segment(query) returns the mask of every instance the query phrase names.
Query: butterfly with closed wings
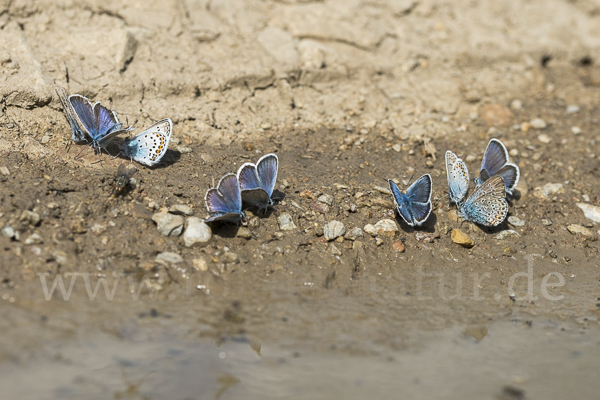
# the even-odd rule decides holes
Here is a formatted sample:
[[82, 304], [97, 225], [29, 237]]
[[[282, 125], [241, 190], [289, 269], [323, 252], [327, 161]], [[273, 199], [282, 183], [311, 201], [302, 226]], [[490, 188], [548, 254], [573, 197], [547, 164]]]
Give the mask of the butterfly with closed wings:
[[155, 123], [139, 134], [119, 145], [123, 154], [131, 159], [148, 166], [156, 165], [160, 161], [167, 151], [172, 131], [172, 119], [166, 118]]
[[459, 205], [459, 217], [478, 224], [489, 227], [493, 227], [502, 223], [505, 219], [508, 213], [508, 204], [505, 198], [505, 186], [504, 179], [499, 175], [495, 175], [476, 188], [472, 194], [466, 201]]
[[273, 194], [278, 172], [278, 159], [277, 155], [271, 153], [260, 158], [256, 164], [250, 163], [244, 163], [238, 170], [237, 177], [241, 191], [242, 200], [252, 206], [265, 210], [274, 204]]

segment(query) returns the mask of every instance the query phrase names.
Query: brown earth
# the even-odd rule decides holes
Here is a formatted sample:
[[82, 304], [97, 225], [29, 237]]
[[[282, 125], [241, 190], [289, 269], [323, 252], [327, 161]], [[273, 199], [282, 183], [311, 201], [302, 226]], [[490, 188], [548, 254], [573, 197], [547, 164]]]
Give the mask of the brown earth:
[[[17, 231], [17, 239], [0, 235], [0, 361], [1, 379], [7, 398], [353, 398], [378, 397], [488, 399], [595, 398], [600, 388], [597, 377], [600, 348], [600, 275], [598, 223], [586, 217], [577, 203], [599, 205], [600, 146], [600, 2], [596, 1], [327, 1], [40, 1], [0, 0], [0, 225]], [[70, 145], [69, 129], [53, 89], [58, 86], [102, 102], [139, 129], [168, 116], [175, 122], [170, 150], [157, 168], [140, 166], [125, 196], [110, 195], [117, 167], [128, 160], [86, 153], [82, 162], [73, 158], [84, 146]], [[288, 197], [265, 215], [250, 212], [243, 226], [215, 225], [208, 245], [186, 247], [182, 237], [161, 235], [151, 217], [157, 210], [182, 204], [191, 206], [195, 216], [205, 217], [204, 194], [222, 175], [273, 151], [280, 157], [278, 189]], [[444, 154], [448, 148], [467, 161], [473, 179], [477, 175], [485, 145], [493, 136], [502, 139], [522, 172], [507, 222], [491, 230], [456, 221], [448, 204]], [[391, 196], [383, 191], [388, 178], [404, 183], [425, 173], [432, 174], [434, 211], [424, 227], [414, 230], [395, 216]], [[326, 242], [322, 232], [327, 221], [341, 221], [347, 230], [394, 218], [399, 232]], [[475, 241], [475, 247], [464, 248], [452, 242], [450, 231], [459, 227]], [[59, 276], [72, 291], [67, 301], [57, 288], [50, 301], [43, 294]], [[297, 228], [281, 232], [276, 218], [289, 212]], [[88, 293], [103, 282], [116, 292], [110, 301], [101, 285], [93, 301]], [[174, 263], [155, 260], [161, 253], [176, 253], [183, 260]], [[329, 194], [331, 205], [318, 199]]]

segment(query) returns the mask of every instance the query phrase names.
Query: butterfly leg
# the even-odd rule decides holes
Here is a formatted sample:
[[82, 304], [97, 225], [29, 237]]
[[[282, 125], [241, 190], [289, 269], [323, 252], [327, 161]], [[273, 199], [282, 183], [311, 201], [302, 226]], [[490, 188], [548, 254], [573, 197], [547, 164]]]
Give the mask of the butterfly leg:
[[86, 146], [73, 158], [77, 161], [82, 161], [84, 160], [80, 157], [90, 148]]

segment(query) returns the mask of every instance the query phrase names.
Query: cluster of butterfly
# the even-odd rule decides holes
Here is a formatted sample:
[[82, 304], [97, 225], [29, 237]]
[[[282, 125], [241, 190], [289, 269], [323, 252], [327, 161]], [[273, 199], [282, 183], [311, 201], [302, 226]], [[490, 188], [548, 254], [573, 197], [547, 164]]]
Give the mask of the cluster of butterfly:
[[260, 158], [256, 164], [248, 163], [241, 165], [236, 174], [230, 173], [222, 177], [215, 188], [211, 188], [206, 192], [205, 199], [206, 206], [210, 217], [204, 219], [205, 222], [225, 221], [232, 222], [238, 222], [245, 218], [245, 214], [242, 210], [242, 203], [264, 210], [274, 205], [276, 200], [273, 196], [278, 170], [278, 157], [274, 154], [267, 154]]
[[[76, 143], [90, 143], [91, 147], [98, 152], [104, 149], [119, 135], [136, 129], [132, 127], [125, 127], [119, 122], [115, 112], [103, 106], [98, 102], [92, 104], [86, 97], [76, 94], [68, 96], [63, 88], [56, 88], [56, 92], [62, 104], [66, 118], [71, 128], [72, 140]], [[139, 134], [118, 144], [121, 152], [131, 159], [148, 166], [152, 166], [158, 163], [166, 153], [172, 131], [172, 121], [167, 118], [155, 123]]]
[[[469, 174], [466, 164], [451, 151], [447, 151], [445, 157], [450, 201], [458, 206], [459, 217], [465, 220], [489, 227], [497, 226], [505, 220], [508, 212], [508, 206], [506, 195], [512, 195], [514, 189], [518, 182], [520, 174], [519, 167], [509, 162], [508, 152], [503, 144], [497, 139], [491, 139], [486, 149], [483, 159], [479, 177], [474, 180], [476, 187], [470, 197], [466, 198], [469, 188]], [[389, 185], [399, 214], [409, 226], [421, 226], [430, 215], [432, 208], [431, 202], [432, 182], [430, 175], [426, 174], [413, 183], [405, 193], [401, 192], [393, 181], [388, 180]]]

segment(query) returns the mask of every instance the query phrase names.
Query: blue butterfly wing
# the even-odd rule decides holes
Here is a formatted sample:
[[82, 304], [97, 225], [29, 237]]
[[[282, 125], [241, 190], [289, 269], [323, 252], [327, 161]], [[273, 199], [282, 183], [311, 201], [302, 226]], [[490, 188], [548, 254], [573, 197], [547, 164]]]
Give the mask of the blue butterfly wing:
[[423, 203], [414, 202], [410, 204], [415, 226], [416, 225], [420, 225], [427, 220], [432, 210], [432, 206], [431, 202]]
[[486, 149], [482, 163], [481, 170], [486, 170], [489, 177], [494, 175], [509, 161], [508, 153], [505, 147], [499, 140], [495, 139], [491, 139]]
[[[124, 154], [134, 160], [145, 165], [152, 166], [158, 163], [166, 153], [167, 151], [172, 131], [172, 119], [166, 118], [155, 123], [145, 130], [128, 141], [121, 147]], [[125, 128], [128, 130], [134, 128]]]
[[122, 125], [119, 125], [119, 123], [115, 113], [97, 102], [94, 106], [94, 114], [96, 126], [98, 127], [98, 136], [94, 139], [99, 140], [105, 137], [109, 133], [118, 131]]
[[242, 203], [241, 194], [237, 178], [235, 174], [226, 174], [219, 182], [217, 188], [227, 203], [229, 208], [228, 211], [233, 212], [241, 212]]
[[411, 203], [422, 203], [424, 204], [430, 202], [431, 195], [432, 191], [432, 179], [429, 174], [425, 174], [412, 184], [407, 190], [406, 195]]
[[204, 221], [208, 222], [222, 220], [236, 221], [242, 218], [243, 214], [241, 211], [241, 197], [237, 177], [233, 174], [226, 174], [219, 182], [216, 188], [209, 189], [206, 194], [205, 199], [207, 209], [211, 216]]
[[275, 187], [278, 171], [278, 159], [277, 155], [271, 153], [264, 156], [259, 159], [256, 165], [257, 172], [263, 189], [267, 192], [270, 198]]
[[97, 135], [97, 128], [95, 124], [95, 119], [93, 110], [91, 105], [88, 99], [80, 95], [74, 94], [76, 95], [70, 95], [68, 99], [79, 120], [89, 135], [94, 139]]
[[244, 163], [238, 170], [237, 176], [239, 184], [241, 190], [253, 190], [258, 188], [262, 188], [262, 185], [258, 175], [256, 166], [251, 163]]
[[520, 175], [519, 167], [514, 164], [508, 163], [501, 168], [496, 174], [502, 177], [504, 181], [506, 190], [510, 194], [512, 194], [512, 191], [517, 184], [519, 179]]
[[397, 210], [399, 214], [406, 223], [411, 226], [414, 226], [415, 222], [409, 202], [408, 196], [400, 191], [396, 184], [392, 180], [388, 180], [388, 182]]

